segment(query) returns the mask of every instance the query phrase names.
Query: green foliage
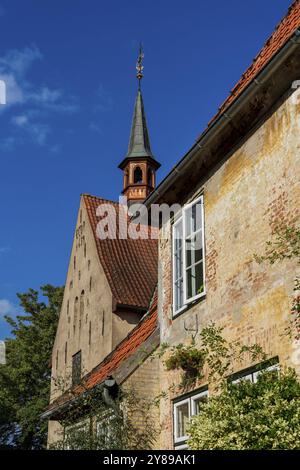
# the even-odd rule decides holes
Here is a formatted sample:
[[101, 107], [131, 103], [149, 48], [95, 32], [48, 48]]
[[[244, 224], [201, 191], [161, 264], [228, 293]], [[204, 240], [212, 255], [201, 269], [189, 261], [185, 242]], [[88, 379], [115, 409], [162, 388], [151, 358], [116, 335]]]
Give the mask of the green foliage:
[[293, 300], [291, 313], [292, 313], [294, 320], [293, 325], [295, 332], [295, 337], [298, 341], [300, 338], [300, 279], [296, 277], [295, 282], [294, 290], [296, 294]]
[[[274, 240], [266, 242], [266, 250], [263, 256], [254, 255], [254, 259], [259, 263], [267, 261], [271, 264], [287, 259], [297, 259], [300, 265], [300, 229], [293, 227], [284, 227], [276, 231]], [[295, 296], [293, 300], [292, 308], [291, 312], [292, 316], [291, 327], [287, 331], [289, 334], [294, 332], [294, 335], [297, 340], [300, 339], [300, 279], [296, 276], [294, 283]]]
[[199, 414], [192, 419], [188, 429], [189, 438], [188, 443], [190, 449], [197, 450], [209, 449], [213, 450], [276, 449], [300, 449], [300, 385], [293, 370], [280, 374], [280, 378], [274, 379], [274, 374], [266, 372], [260, 375], [256, 384], [244, 380], [237, 385], [227, 385], [219, 395], [212, 396], [207, 403], [202, 405]]
[[279, 260], [290, 259], [298, 259], [300, 263], [300, 229], [293, 227], [283, 227], [275, 232], [274, 240], [266, 242], [266, 250], [264, 255], [260, 256], [254, 255], [255, 260], [259, 263], [266, 261], [272, 264]]
[[193, 341], [191, 345], [186, 345], [180, 344], [176, 346], [171, 348], [171, 353], [165, 361], [165, 365], [167, 370], [172, 370], [181, 369], [185, 372], [183, 373], [181, 386], [184, 388], [191, 384], [196, 380], [202, 378], [202, 370], [205, 358], [203, 351], [196, 348]]
[[230, 343], [224, 338], [222, 334], [223, 330], [220, 326], [219, 329], [213, 322], [201, 331], [200, 335], [202, 342], [202, 347], [205, 355], [205, 359], [208, 369], [208, 377], [209, 381], [215, 388], [222, 387], [228, 376], [233, 373], [234, 366], [242, 362], [245, 355], [248, 355], [250, 363], [260, 362], [265, 360], [266, 356], [261, 347], [257, 344], [249, 345], [242, 345], [240, 342]]
[[[222, 328], [218, 328], [213, 322], [206, 327], [200, 332], [200, 346], [196, 346], [194, 337], [189, 345], [179, 344], [171, 348], [165, 345], [159, 357], [169, 351], [171, 351], [164, 363], [167, 370], [173, 370], [182, 369], [183, 372], [179, 388], [185, 389], [194, 384], [195, 382], [203, 377], [203, 367], [207, 365], [209, 382], [214, 384], [215, 389], [222, 383], [225, 377], [232, 373], [234, 363], [241, 361], [247, 353], [251, 362], [264, 361], [266, 357], [261, 348], [256, 344], [248, 346], [242, 345], [238, 342], [229, 344], [222, 336]], [[170, 386], [173, 390], [175, 385]]]
[[119, 396], [107, 403], [103, 398], [102, 391], [97, 389], [91, 393], [84, 394], [77, 399], [76, 406], [68, 410], [66, 414], [66, 418], [59, 420], [63, 427], [63, 431], [61, 436], [56, 443], [51, 446], [51, 449], [57, 450], [61, 449], [84, 450], [140, 450], [151, 449], [157, 437], [158, 428], [154, 418], [153, 411], [155, 404], [149, 400], [140, 398], [134, 390], [124, 391], [120, 391]]
[[10, 446], [25, 449], [39, 449], [45, 447], [47, 432], [47, 423], [40, 420], [40, 415], [49, 402], [51, 369], [51, 356], [63, 294], [63, 288], [46, 285], [40, 288], [43, 296], [47, 298], [47, 302], [39, 301], [39, 293], [31, 288], [27, 293], [19, 294], [20, 304], [25, 313], [15, 318], [5, 317], [11, 327], [13, 336], [6, 341], [6, 354], [7, 364], [0, 366], [0, 447]]

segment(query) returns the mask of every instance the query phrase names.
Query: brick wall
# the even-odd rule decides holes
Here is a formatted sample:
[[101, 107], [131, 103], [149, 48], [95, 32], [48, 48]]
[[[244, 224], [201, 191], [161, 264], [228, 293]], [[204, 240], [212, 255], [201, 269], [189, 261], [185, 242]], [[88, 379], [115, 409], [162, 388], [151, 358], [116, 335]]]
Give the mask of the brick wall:
[[[143, 362], [139, 366], [122, 385], [122, 388], [135, 395], [139, 401], [139, 398], [142, 405], [144, 399], [146, 405], [153, 403], [160, 393], [159, 380], [159, 362], [158, 358], [152, 355]], [[150, 418], [148, 424], [154, 428], [157, 434], [157, 438], [155, 444], [153, 445], [153, 449], [160, 449], [160, 440], [159, 407], [153, 404], [150, 408], [149, 412]], [[147, 425], [143, 416], [143, 413], [137, 413], [135, 416], [135, 423], [144, 431]]]
[[[194, 189], [194, 195], [202, 189], [204, 196], [206, 260], [206, 297], [176, 318], [172, 320], [172, 297], [171, 228], [168, 223], [161, 229], [159, 253], [159, 315], [161, 327], [161, 341], [174, 345], [187, 340], [188, 336], [184, 327], [195, 328], [197, 315], [200, 330], [211, 321], [224, 328], [224, 336], [231, 341], [239, 340], [246, 344], [259, 343], [270, 357], [278, 356], [282, 364], [292, 366], [300, 373], [300, 360], [299, 345], [284, 334], [290, 319], [290, 310], [293, 294], [293, 281], [299, 268], [295, 260], [285, 261], [270, 266], [266, 264], [258, 265], [253, 258], [254, 253], [263, 254], [266, 240], [270, 240], [278, 224], [299, 224], [300, 196], [299, 107], [293, 95], [283, 103], [240, 148], [205, 180], [201, 181]], [[170, 392], [170, 398], [161, 402], [160, 417], [162, 430], [161, 437], [161, 448], [172, 449], [172, 418], [171, 399], [177, 395]], [[160, 375], [161, 391], [168, 391], [171, 384], [179, 381], [179, 375], [166, 371], [160, 363]], [[243, 368], [252, 365], [245, 361]], [[183, 204], [189, 201], [176, 201]], [[206, 383], [204, 379], [199, 385]]]

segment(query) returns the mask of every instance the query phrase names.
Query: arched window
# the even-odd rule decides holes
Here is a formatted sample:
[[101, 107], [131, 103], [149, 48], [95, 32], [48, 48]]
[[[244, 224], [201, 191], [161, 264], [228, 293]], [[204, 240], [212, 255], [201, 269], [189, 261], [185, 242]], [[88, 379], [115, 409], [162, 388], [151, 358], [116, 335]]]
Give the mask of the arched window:
[[142, 183], [143, 181], [143, 173], [140, 167], [138, 166], [137, 166], [134, 171], [134, 182], [135, 184]]
[[78, 297], [76, 297], [74, 303], [74, 315], [73, 324], [73, 328], [74, 334], [76, 330], [76, 326], [78, 319], [78, 301], [79, 301]]
[[82, 321], [84, 317], [84, 306], [85, 308], [84, 301], [84, 289], [81, 293], [80, 298], [80, 308], [79, 306], [80, 312], [80, 319], [79, 324], [81, 328]]
[[151, 168], [148, 169], [147, 178], [147, 182], [148, 186], [152, 187], [154, 186], [153, 183], [153, 172]]

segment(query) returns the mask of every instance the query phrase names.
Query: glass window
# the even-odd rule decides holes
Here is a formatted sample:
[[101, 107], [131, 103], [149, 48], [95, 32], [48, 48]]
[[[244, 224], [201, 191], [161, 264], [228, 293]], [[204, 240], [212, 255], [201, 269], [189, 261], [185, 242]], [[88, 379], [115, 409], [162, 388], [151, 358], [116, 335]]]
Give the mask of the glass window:
[[195, 415], [199, 413], [201, 406], [202, 405], [206, 403], [208, 399], [208, 391], [204, 391], [191, 398], [192, 402], [192, 415]]
[[274, 378], [277, 378], [279, 374], [279, 363], [277, 363], [270, 366], [267, 366], [263, 364], [253, 369], [253, 371], [249, 372], [242, 373], [237, 376], [231, 382], [231, 383], [236, 384], [241, 383], [239, 382], [247, 380], [253, 383], [256, 383], [260, 375], [265, 372], [273, 372], [274, 374]]
[[179, 403], [175, 405], [175, 440], [177, 441], [184, 440], [187, 438], [186, 431], [190, 416], [190, 405], [189, 400], [185, 400], [185, 401]]
[[183, 227], [182, 218], [173, 226], [173, 281], [174, 303], [174, 311], [176, 312], [180, 310], [184, 305], [183, 298], [183, 238]]
[[[208, 389], [194, 394], [189, 397], [175, 403], [173, 408], [174, 420], [174, 442], [177, 449], [182, 448], [186, 448], [187, 432], [187, 428], [191, 417], [199, 412], [200, 408], [202, 404], [207, 402], [208, 396]], [[177, 446], [177, 443], [180, 444], [180, 446]]]
[[203, 195], [194, 202], [184, 208], [182, 217], [173, 225], [173, 310], [175, 314], [185, 307], [186, 304], [200, 297], [205, 294], [204, 277], [204, 226], [203, 203]]

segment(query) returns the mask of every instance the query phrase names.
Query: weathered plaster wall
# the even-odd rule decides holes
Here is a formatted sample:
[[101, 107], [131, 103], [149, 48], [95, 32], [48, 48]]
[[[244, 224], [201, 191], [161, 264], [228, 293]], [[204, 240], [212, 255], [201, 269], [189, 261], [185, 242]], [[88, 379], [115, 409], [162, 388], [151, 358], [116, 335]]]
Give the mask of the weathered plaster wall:
[[[278, 356], [281, 363], [295, 367], [300, 374], [300, 357], [299, 346], [282, 333], [288, 325], [293, 294], [293, 282], [297, 269], [296, 261], [284, 261], [270, 266], [266, 264], [258, 265], [253, 259], [253, 253], [263, 254], [266, 240], [271, 239], [278, 222], [288, 225], [299, 221], [300, 201], [300, 111], [295, 94], [286, 100], [246, 142], [205, 181], [199, 182], [199, 186], [194, 188], [194, 195], [202, 191], [204, 195], [206, 260], [206, 297], [176, 318], [172, 320], [171, 257], [171, 228], [169, 224], [164, 226], [160, 235], [159, 260], [159, 314], [161, 325], [161, 341], [174, 345], [185, 340], [187, 336], [184, 327], [195, 328], [197, 314], [200, 329], [211, 321], [224, 327], [224, 336], [230, 340], [239, 340], [247, 344], [259, 343], [270, 357]], [[163, 400], [161, 406], [161, 424], [162, 428], [161, 443], [163, 449], [173, 448], [171, 401]], [[161, 390], [166, 392], [178, 375], [166, 372], [160, 363]], [[252, 365], [245, 362], [244, 367]], [[182, 204], [188, 201], [177, 201]]]

